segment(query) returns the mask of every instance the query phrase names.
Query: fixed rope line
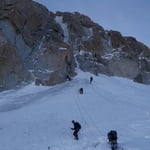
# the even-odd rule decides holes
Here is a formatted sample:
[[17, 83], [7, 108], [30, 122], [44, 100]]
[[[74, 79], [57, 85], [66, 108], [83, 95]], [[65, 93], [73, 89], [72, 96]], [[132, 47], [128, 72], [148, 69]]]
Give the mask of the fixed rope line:
[[[86, 120], [84, 116], [87, 116], [86, 111], [85, 113], [84, 108], [83, 110], [80, 104], [79, 97], [79, 95], [77, 95], [76, 98], [76, 102], [78, 106], [79, 109], [80, 107], [80, 111], [83, 119], [85, 123], [85, 126], [86, 124], [89, 128], [90, 127], [88, 122]], [[91, 132], [91, 136], [92, 135], [94, 135], [91, 131], [90, 129], [89, 132]]]
[[[79, 113], [81, 117], [85, 124], [86, 125], [89, 127], [89, 125], [84, 116], [86, 115], [85, 110], [84, 112], [80, 105], [79, 103], [81, 103], [77, 100], [79, 100], [78, 96], [80, 95], [76, 95], [75, 97], [75, 101], [78, 109], [79, 111]], [[91, 135], [94, 135], [90, 130], [88, 131], [91, 132]]]
[[[85, 113], [88, 117], [91, 122], [93, 122], [94, 126], [93, 126], [101, 135], [102, 133], [99, 129], [95, 123], [95, 122], [89, 114], [90, 113], [86, 113], [88, 112], [83, 108], [83, 105], [82, 107], [80, 106], [82, 109], [82, 111], [83, 109]], [[81, 104], [81, 100], [78, 95], [78, 98], [80, 101]]]
[[81, 117], [85, 124], [87, 124], [87, 122], [84, 118], [83, 116], [84, 116], [82, 112], [82, 110], [79, 104], [76, 96], [74, 96], [76, 105], [78, 110], [79, 110], [79, 113]]

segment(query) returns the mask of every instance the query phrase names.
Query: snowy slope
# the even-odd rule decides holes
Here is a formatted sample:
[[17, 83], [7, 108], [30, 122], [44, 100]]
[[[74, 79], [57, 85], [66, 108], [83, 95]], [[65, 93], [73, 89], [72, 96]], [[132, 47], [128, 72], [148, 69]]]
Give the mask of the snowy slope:
[[[51, 150], [108, 150], [110, 149], [107, 138], [107, 132], [112, 129], [117, 130], [119, 138], [118, 143], [126, 150], [149, 150], [150, 144], [150, 86], [135, 83], [127, 79], [115, 77], [108, 77], [103, 75], [95, 76], [92, 84], [90, 86], [89, 79], [92, 74], [80, 72], [74, 79], [63, 84], [51, 87], [39, 87], [32, 85], [27, 86], [19, 90], [13, 90], [0, 93], [0, 150], [47, 150], [49, 145]], [[73, 138], [71, 129], [72, 125], [71, 120], [75, 119], [81, 123], [82, 127], [81, 131], [79, 135], [80, 140], [76, 142]], [[84, 90], [84, 94], [80, 95], [77, 90], [82, 86]]]

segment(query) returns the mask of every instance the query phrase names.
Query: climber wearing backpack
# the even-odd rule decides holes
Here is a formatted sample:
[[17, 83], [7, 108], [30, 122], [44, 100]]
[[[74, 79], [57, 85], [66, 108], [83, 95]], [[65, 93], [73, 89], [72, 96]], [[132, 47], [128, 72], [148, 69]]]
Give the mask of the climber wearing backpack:
[[74, 126], [74, 127], [70, 129], [74, 130], [73, 134], [76, 140], [78, 140], [78, 133], [81, 128], [81, 126], [77, 121], [76, 123], [73, 119], [72, 122]]
[[80, 88], [79, 91], [80, 94], [83, 94], [83, 88]]
[[117, 136], [117, 132], [115, 130], [111, 130], [107, 135], [109, 142], [111, 146], [111, 149], [113, 150], [117, 150], [118, 146], [117, 141], [118, 137]]

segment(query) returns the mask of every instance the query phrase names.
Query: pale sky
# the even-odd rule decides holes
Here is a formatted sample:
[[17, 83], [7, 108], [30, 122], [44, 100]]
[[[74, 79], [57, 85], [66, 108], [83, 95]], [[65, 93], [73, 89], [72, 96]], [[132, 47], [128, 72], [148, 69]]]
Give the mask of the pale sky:
[[106, 30], [115, 30], [120, 32], [124, 36], [132, 36], [136, 38], [139, 41], [145, 44], [149, 47], [150, 47], [150, 0], [33, 0], [40, 3], [47, 7], [50, 11], [54, 12], [59, 11], [66, 12], [64, 11], [71, 12], [78, 12], [85, 15], [90, 16], [91, 20], [100, 25]]

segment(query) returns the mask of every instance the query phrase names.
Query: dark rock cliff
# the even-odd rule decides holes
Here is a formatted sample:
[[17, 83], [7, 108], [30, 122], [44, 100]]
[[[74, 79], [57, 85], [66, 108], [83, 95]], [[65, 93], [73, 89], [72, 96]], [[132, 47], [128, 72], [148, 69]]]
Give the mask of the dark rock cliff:
[[99, 25], [95, 23], [88, 17], [77, 12], [72, 13], [66, 12], [55, 12], [57, 13], [50, 12], [43, 6], [31, 0], [4, 0], [0, 2], [0, 90], [4, 90], [11, 89], [17, 86], [27, 84], [34, 81], [38, 85], [53, 85], [67, 81], [66, 80], [67, 75], [73, 76], [76, 75], [75, 68], [78, 67], [84, 71], [88, 71], [95, 74], [102, 73], [108, 75], [126, 77], [138, 82], [146, 84], [150, 84], [150, 49], [133, 37], [125, 37], [116, 31], [106, 31]]

